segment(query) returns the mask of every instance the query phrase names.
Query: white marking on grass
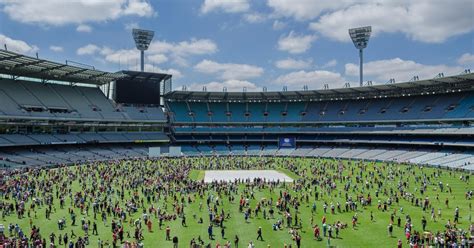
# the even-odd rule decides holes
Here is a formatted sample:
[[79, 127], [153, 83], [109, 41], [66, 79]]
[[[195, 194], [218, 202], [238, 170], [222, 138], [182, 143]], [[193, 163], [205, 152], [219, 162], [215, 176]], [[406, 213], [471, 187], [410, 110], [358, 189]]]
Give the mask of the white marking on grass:
[[267, 181], [276, 181], [278, 180], [282, 182], [293, 182], [292, 178], [281, 172], [274, 170], [206, 170], [205, 173], [204, 182], [209, 183], [215, 181], [226, 181], [230, 182], [236, 180], [243, 180], [259, 178], [264, 179]]

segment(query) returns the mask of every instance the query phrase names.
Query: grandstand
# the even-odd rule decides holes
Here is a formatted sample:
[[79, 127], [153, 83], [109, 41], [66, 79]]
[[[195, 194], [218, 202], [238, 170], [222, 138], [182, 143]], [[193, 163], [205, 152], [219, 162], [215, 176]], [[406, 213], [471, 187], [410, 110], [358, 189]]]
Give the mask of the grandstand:
[[7, 51], [1, 49], [0, 56], [0, 164], [7, 168], [15, 168], [21, 166], [33, 166], [71, 164], [99, 160], [107, 160], [131, 157], [142, 157], [147, 155], [147, 149], [142, 143], [159, 144], [167, 143], [170, 138], [163, 132], [168, 122], [160, 105], [140, 105], [114, 102], [99, 88], [119, 79], [130, 77], [124, 72], [111, 73], [88, 68], [84, 68], [38, 59]]
[[[15, 168], [26, 166], [50, 166], [136, 157], [146, 157], [148, 146], [162, 146], [165, 151], [170, 144], [180, 146], [184, 155], [191, 156], [210, 155], [320, 157], [400, 162], [474, 170], [474, 73], [409, 82], [336, 89], [272, 92], [201, 92], [179, 91], [163, 92], [164, 105], [112, 101], [110, 85], [114, 82], [121, 80], [132, 83], [153, 78], [159, 81], [171, 79], [171, 75], [125, 71], [113, 73], [63, 64], [26, 56], [0, 49], [0, 167]], [[294, 141], [288, 148], [281, 145], [282, 140]]]
[[[474, 161], [473, 142], [474, 130], [472, 126], [474, 119], [474, 74], [465, 73], [456, 76], [402, 83], [349, 88], [308, 91], [258, 92], [198, 92], [176, 91], [168, 93], [165, 97], [174, 142], [187, 146], [183, 153], [192, 156], [212, 153], [223, 155], [299, 156], [388, 161], [442, 166], [472, 170]], [[295, 139], [297, 145], [290, 149], [277, 146], [278, 142], [282, 137]]]

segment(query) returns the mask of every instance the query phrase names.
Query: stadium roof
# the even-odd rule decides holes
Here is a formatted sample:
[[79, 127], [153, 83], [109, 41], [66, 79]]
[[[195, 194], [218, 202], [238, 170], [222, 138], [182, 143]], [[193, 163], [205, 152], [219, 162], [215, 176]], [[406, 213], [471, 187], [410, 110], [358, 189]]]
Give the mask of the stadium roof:
[[470, 91], [474, 90], [474, 73], [465, 73], [460, 75], [400, 83], [389, 83], [370, 86], [317, 90], [293, 91], [261, 92], [216, 92], [194, 91], [173, 91], [166, 94], [165, 99], [172, 101], [178, 101], [182, 100], [191, 101], [281, 101], [316, 100], [336, 100], [360, 98], [374, 98], [431, 94], [436, 94], [463, 91]]
[[126, 75], [128, 80], [141, 81], [147, 81], [160, 82], [164, 80], [172, 79], [172, 75], [168, 74], [158, 73], [149, 72], [133, 71], [124, 71], [126, 70], [120, 72]]
[[0, 73], [4, 74], [34, 78], [45, 80], [65, 81], [66, 82], [100, 85], [128, 76], [120, 72], [113, 73], [97, 70], [93, 68], [86, 68], [65, 64], [50, 61], [33, 57], [23, 55], [2, 49], [0, 49]]

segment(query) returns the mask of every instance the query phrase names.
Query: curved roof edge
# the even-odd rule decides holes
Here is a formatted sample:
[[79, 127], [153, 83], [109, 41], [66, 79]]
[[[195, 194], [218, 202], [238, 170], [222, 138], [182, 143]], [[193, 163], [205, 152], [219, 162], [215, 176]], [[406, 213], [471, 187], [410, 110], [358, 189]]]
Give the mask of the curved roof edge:
[[121, 72], [114, 73], [98, 70], [94, 68], [88, 68], [59, 63], [43, 59], [28, 56], [3, 49], [0, 49], [0, 74], [5, 74], [17, 77], [21, 77], [34, 78], [44, 80], [61, 81], [66, 82], [87, 84], [96, 85], [102, 85], [127, 76]]
[[459, 75], [407, 82], [381, 84], [370, 86], [317, 90], [293, 91], [251, 92], [216, 92], [194, 91], [171, 91], [164, 96], [167, 101], [282, 101], [325, 100], [358, 99], [392, 97], [431, 94], [439, 94], [464, 91], [474, 91], [474, 73], [465, 73]]

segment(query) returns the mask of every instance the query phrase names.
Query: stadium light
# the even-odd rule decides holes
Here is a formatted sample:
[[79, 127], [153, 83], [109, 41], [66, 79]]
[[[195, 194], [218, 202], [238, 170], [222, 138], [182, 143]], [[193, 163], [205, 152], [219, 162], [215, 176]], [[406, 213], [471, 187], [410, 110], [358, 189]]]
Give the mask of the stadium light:
[[436, 79], [443, 78], [444, 77], [444, 73], [439, 73], [433, 78]]
[[141, 70], [143, 73], [144, 69], [144, 51], [147, 50], [154, 36], [154, 31], [139, 29], [134, 29], [133, 28], [132, 33], [137, 49], [140, 50], [141, 56]]
[[359, 70], [360, 68], [360, 85], [362, 88], [363, 84], [363, 51], [367, 46], [371, 33], [371, 26], [365, 26], [367, 27], [362, 27], [349, 29], [349, 34], [355, 46], [359, 51], [360, 63]]
[[414, 82], [419, 80], [419, 76], [416, 75], [412, 77], [409, 82]]

